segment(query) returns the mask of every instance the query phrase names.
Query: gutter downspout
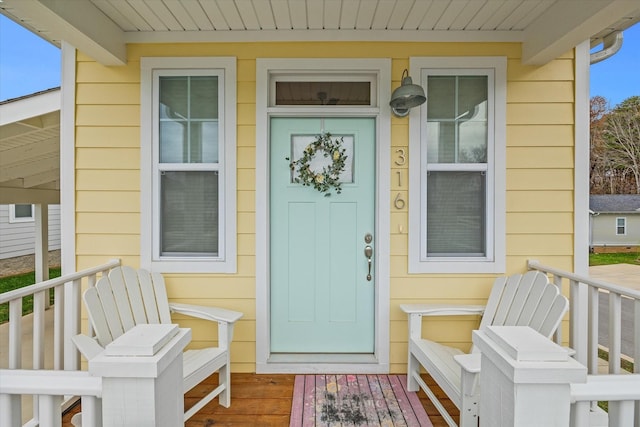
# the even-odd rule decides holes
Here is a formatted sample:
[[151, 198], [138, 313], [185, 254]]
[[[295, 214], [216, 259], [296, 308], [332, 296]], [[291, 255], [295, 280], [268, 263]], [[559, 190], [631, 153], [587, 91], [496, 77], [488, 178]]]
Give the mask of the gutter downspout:
[[607, 36], [603, 40], [603, 49], [594, 53], [590, 54], [590, 65], [603, 61], [612, 56], [618, 52], [622, 46], [623, 42], [623, 33], [620, 31], [615, 31], [615, 32]]

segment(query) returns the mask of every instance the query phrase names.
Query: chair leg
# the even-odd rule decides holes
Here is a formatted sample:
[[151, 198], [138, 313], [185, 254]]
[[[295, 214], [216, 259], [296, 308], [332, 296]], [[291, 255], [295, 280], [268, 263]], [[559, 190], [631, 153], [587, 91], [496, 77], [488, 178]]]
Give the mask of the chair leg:
[[420, 371], [420, 365], [417, 359], [410, 352], [408, 362], [407, 383], [407, 387], [408, 391], [416, 392], [420, 390], [419, 384], [414, 377], [415, 373], [419, 375]]
[[230, 368], [228, 363], [219, 369], [219, 384], [224, 385], [224, 389], [222, 391], [219, 396], [219, 404], [224, 407], [228, 408], [230, 405], [231, 396], [230, 387], [231, 383], [230, 374]]
[[478, 395], [468, 396], [463, 395], [462, 398], [460, 412], [460, 420], [459, 427], [478, 427], [478, 415], [479, 397]]
[[462, 368], [461, 373], [461, 392], [460, 427], [478, 427], [479, 401], [479, 387], [478, 383], [479, 377], [478, 373], [468, 371]]

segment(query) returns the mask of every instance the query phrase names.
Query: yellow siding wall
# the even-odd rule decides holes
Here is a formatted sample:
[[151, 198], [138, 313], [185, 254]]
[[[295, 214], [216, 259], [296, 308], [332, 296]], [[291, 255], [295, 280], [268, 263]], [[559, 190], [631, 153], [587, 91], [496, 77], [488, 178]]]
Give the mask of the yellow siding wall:
[[[574, 63], [572, 54], [568, 54], [542, 67], [524, 66], [520, 60], [520, 45], [493, 43], [301, 43], [244, 43], [173, 45], [168, 44], [132, 45], [128, 46], [128, 64], [123, 67], [105, 67], [80, 54], [77, 63], [76, 155], [76, 225], [77, 269], [84, 269], [118, 256], [125, 265], [138, 266], [140, 255], [140, 58], [158, 56], [237, 56], [237, 175], [238, 273], [233, 275], [165, 274], [169, 295], [174, 300], [223, 306], [245, 312], [236, 329], [232, 350], [233, 370], [239, 372], [255, 372], [255, 162], [267, 160], [255, 158], [256, 57], [392, 58], [392, 87], [397, 87], [411, 56], [504, 56], [508, 57], [507, 120], [507, 225], [507, 274], [525, 271], [527, 259], [533, 258], [562, 269], [571, 270], [573, 257], [573, 109], [573, 90]], [[406, 316], [399, 310], [399, 304], [409, 302], [452, 302], [485, 303], [494, 275], [411, 275], [407, 273], [409, 216], [406, 209], [391, 211], [391, 275], [390, 352], [391, 372], [404, 372], [406, 368]], [[470, 332], [478, 321], [460, 318], [427, 322], [429, 337], [464, 348], [469, 346]], [[391, 148], [404, 148], [408, 154], [408, 119], [393, 117]], [[181, 325], [193, 328], [193, 346], [203, 346], [209, 337], [201, 322], [177, 318]], [[398, 188], [396, 170], [404, 169], [403, 176], [408, 177], [408, 162], [403, 167], [393, 166], [390, 198], [400, 192], [408, 199], [407, 182]]]

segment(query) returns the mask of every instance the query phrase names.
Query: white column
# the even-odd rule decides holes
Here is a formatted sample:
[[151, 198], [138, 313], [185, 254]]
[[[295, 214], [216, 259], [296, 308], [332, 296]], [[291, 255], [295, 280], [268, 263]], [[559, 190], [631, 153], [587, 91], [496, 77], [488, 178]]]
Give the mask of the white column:
[[102, 399], [103, 427], [127, 426], [146, 427], [172, 427], [184, 424], [183, 380], [182, 352], [192, 337], [190, 329], [179, 329], [177, 325], [165, 324], [161, 325], [140, 325], [136, 326], [107, 346], [103, 352], [89, 361], [89, 374], [102, 377], [103, 390]]
[[569, 427], [570, 417], [570, 383], [586, 383], [587, 369], [569, 356], [566, 350], [529, 327], [507, 326], [489, 326], [485, 332], [473, 331], [473, 343], [481, 350], [480, 397], [480, 425], [495, 427], [540, 427]]

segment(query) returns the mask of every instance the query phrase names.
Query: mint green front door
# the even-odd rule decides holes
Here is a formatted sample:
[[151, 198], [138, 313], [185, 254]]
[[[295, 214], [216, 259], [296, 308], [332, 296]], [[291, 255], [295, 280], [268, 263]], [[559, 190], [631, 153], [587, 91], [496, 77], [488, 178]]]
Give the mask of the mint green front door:
[[[272, 353], [374, 353], [375, 229], [375, 120], [370, 118], [271, 118], [270, 134], [270, 347]], [[323, 131], [342, 139], [347, 157], [344, 171], [341, 176], [342, 192], [328, 197], [312, 187], [296, 183], [287, 158], [295, 160], [301, 156], [305, 147]], [[319, 171], [327, 160], [316, 154], [311, 166]], [[371, 266], [364, 250], [368, 245], [371, 252]]]

